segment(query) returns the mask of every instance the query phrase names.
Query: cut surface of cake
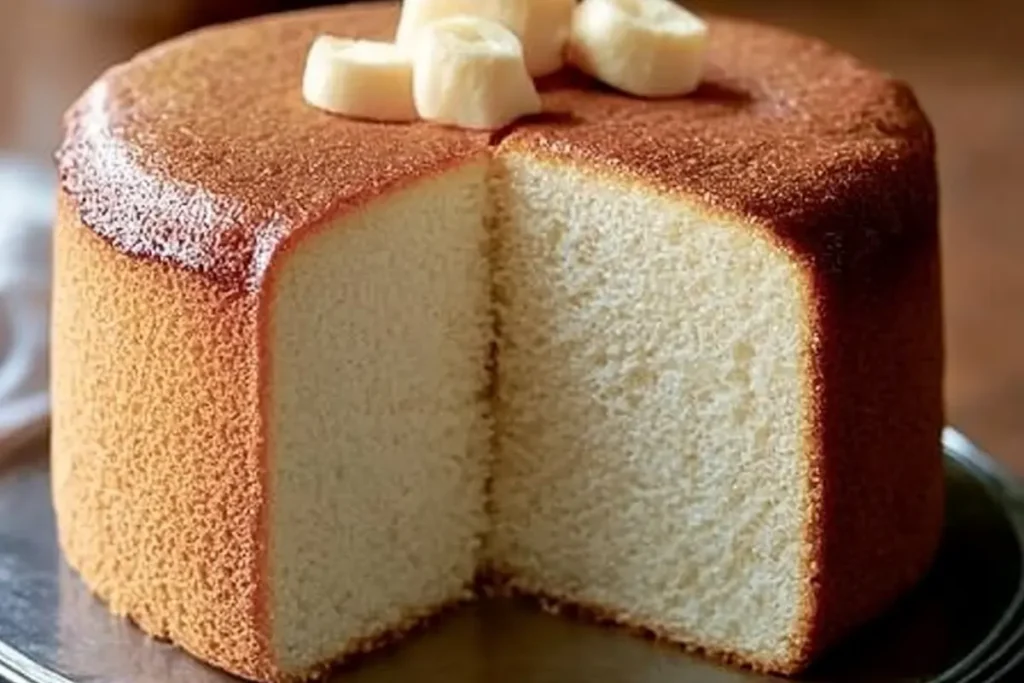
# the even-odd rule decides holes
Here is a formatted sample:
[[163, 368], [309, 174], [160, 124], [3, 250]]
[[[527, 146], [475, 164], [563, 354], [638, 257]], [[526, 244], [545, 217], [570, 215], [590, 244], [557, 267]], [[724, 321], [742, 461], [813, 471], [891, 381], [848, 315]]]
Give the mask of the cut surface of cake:
[[103, 75], [71, 111], [59, 159], [61, 186], [55, 243], [52, 479], [60, 542], [69, 563], [112, 609], [218, 667], [257, 681], [300, 679], [387, 642], [484, 586], [542, 598], [758, 669], [789, 674], [885, 609], [927, 571], [942, 526], [942, 340], [934, 146], [931, 129], [908, 87], [815, 40], [736, 20], [712, 19], [705, 82], [687, 99], [644, 100], [624, 96], [568, 70], [540, 81], [544, 113], [491, 135], [421, 123], [384, 124], [332, 116], [307, 106], [296, 86], [308, 46], [321, 34], [384, 40], [396, 31], [398, 7], [385, 3], [287, 14], [199, 31], [153, 49]]
[[688, 641], [696, 634], [708, 649], [786, 655], [798, 638], [808, 576], [802, 530], [811, 525], [813, 461], [806, 456], [804, 416], [811, 412], [809, 336], [814, 324], [810, 289], [797, 263], [757, 231], [700, 213], [700, 208], [618, 181], [508, 156], [509, 227], [501, 231], [498, 272], [501, 329], [496, 410], [498, 438], [492, 488], [494, 523], [490, 552], [496, 570], [521, 589], [600, 607], [628, 621]]
[[269, 380], [267, 387], [268, 486], [273, 490], [269, 521], [269, 583], [278, 589], [270, 609], [274, 649], [284, 669], [330, 660], [338, 644], [382, 636], [395, 625], [406, 625], [468, 595], [476, 573], [478, 549], [486, 524], [484, 495], [488, 446], [487, 363], [492, 338], [489, 272], [484, 256], [489, 242], [484, 226], [487, 159], [480, 159], [395, 193], [340, 225], [328, 225], [284, 257], [269, 299]]

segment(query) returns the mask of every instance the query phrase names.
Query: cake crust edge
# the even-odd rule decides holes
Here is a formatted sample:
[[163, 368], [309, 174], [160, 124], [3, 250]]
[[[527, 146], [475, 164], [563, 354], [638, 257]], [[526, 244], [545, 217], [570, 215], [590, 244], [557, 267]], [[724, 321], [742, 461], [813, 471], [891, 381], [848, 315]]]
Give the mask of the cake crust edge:
[[[51, 478], [59, 543], [68, 566], [117, 614], [129, 617], [150, 635], [169, 640], [221, 668], [257, 680], [273, 676], [267, 622], [265, 568], [265, 466], [256, 393], [255, 304], [251, 297], [215, 287], [199, 274], [164, 264], [140, 262], [118, 251], [83, 224], [71, 199], [60, 193], [54, 239], [55, 268], [52, 355], [54, 379]], [[133, 373], [149, 365], [153, 372], [172, 371], [181, 383], [148, 382], [146, 393], [132, 389]], [[123, 419], [128, 411], [166, 411], [159, 419]], [[98, 355], [89, 342], [105, 350]], [[156, 321], [146, 311], [158, 311]], [[151, 332], [161, 328], [159, 340]]]

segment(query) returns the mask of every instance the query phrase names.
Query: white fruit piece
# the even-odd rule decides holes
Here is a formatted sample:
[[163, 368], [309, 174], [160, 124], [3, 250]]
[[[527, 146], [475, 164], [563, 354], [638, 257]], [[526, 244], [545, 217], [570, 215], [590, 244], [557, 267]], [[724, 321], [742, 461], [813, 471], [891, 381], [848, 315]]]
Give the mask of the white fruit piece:
[[539, 77], [555, 73], [563, 67], [565, 59], [565, 50], [569, 37], [576, 0], [526, 0], [529, 6], [524, 29], [518, 34], [522, 42], [527, 69], [533, 77]]
[[565, 45], [567, 41], [576, 0], [404, 0], [396, 38], [397, 43], [407, 49], [411, 48], [420, 30], [431, 22], [456, 16], [472, 16], [500, 23], [518, 36], [521, 42], [528, 71], [534, 78], [555, 72], [563, 66]]
[[438, 123], [466, 128], [491, 130], [503, 127], [520, 117], [539, 112], [541, 108], [540, 98], [526, 69], [521, 44], [515, 34], [501, 24], [471, 16], [457, 16], [429, 23], [421, 29], [413, 47], [413, 89], [416, 108], [421, 118]]
[[624, 92], [643, 97], [667, 97], [683, 95], [695, 90], [700, 82], [707, 40], [707, 26], [702, 20], [670, 0], [584, 0], [575, 10], [569, 42], [568, 59], [584, 72]]
[[394, 44], [372, 41], [353, 40], [324, 35], [315, 40], [308, 54], [302, 87], [304, 99], [310, 104], [330, 112], [356, 118], [384, 121], [411, 121], [417, 118], [412, 92], [413, 72], [411, 59]]
[[532, 0], [404, 0], [396, 36], [396, 42], [405, 49], [411, 50], [421, 29], [433, 22], [457, 16], [471, 16], [501, 24], [520, 37], [526, 26], [528, 6]]

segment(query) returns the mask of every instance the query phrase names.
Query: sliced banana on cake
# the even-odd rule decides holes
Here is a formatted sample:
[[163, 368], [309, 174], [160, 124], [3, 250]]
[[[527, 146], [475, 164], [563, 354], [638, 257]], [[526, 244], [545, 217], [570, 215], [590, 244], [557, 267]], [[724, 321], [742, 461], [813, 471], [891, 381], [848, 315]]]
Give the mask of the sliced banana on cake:
[[471, 16], [499, 23], [518, 35], [525, 31], [528, 5], [528, 0], [404, 0], [395, 40], [402, 47], [411, 47], [419, 31], [432, 22], [457, 16]]
[[561, 68], [564, 62], [564, 52], [576, 0], [404, 0], [395, 42], [410, 49], [421, 29], [435, 21], [456, 16], [472, 16], [500, 23], [517, 35], [521, 42], [528, 72], [535, 77], [551, 74]]
[[565, 51], [569, 36], [576, 0], [528, 0], [529, 9], [523, 31], [518, 34], [523, 44], [524, 54], [529, 73], [536, 78], [554, 73], [563, 67], [565, 60]]
[[417, 118], [412, 92], [413, 66], [410, 57], [393, 44], [374, 41], [354, 40], [324, 35], [315, 40], [308, 54], [302, 87], [304, 99], [312, 105], [331, 112], [351, 117], [384, 121], [411, 121]]
[[509, 124], [518, 118], [541, 111], [541, 101], [525, 65], [521, 43], [513, 32], [499, 23], [472, 16], [457, 16], [428, 23], [420, 29], [411, 49], [414, 64], [413, 89], [416, 109], [423, 119], [443, 124], [476, 129], [496, 129]]
[[643, 97], [666, 97], [683, 95], [695, 90], [700, 81], [707, 39], [707, 26], [701, 19], [669, 0], [584, 0], [575, 10], [569, 42], [568, 59], [586, 73], [624, 92]]

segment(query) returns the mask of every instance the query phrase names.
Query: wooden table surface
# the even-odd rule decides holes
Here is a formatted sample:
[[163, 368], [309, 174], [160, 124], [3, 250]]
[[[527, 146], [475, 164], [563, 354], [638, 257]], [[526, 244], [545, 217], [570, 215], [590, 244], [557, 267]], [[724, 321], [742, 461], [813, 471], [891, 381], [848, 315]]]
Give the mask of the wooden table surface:
[[[1024, 477], [1024, 16], [1024, 3], [1006, 0], [690, 0], [693, 8], [769, 20], [820, 36], [911, 82], [938, 129], [943, 200], [943, 233], [948, 364], [947, 399], [949, 419]], [[189, 1], [155, 3], [108, 0], [72, 3], [55, 0], [1, 0], [0, 5], [0, 146], [36, 156], [45, 156], [57, 141], [59, 113], [71, 98], [106, 65], [187, 24], [184, 9], [203, 4]]]

